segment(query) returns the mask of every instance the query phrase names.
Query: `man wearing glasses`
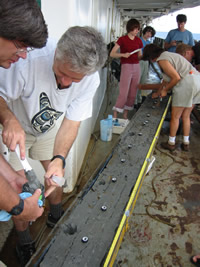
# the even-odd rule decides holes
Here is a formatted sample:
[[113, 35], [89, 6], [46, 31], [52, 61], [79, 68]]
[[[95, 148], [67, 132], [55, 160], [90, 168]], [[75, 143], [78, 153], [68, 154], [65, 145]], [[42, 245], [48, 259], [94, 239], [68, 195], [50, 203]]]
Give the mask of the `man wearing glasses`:
[[[42, 13], [35, 0], [1, 0], [0, 3], [0, 67], [7, 69], [14, 63], [20, 59], [26, 59], [27, 53], [33, 49], [32, 47], [37, 48], [41, 48], [45, 46], [48, 35], [47, 28]], [[37, 190], [33, 196], [24, 200], [20, 200], [18, 193], [22, 191], [22, 186], [27, 180], [14, 171], [4, 158], [0, 154], [0, 209], [6, 210], [17, 219], [28, 221], [36, 220], [43, 212], [43, 208], [38, 208], [38, 199], [40, 195], [40, 190]], [[2, 138], [5, 144], [6, 142], [7, 136], [2, 133]], [[0, 77], [0, 79], [5, 79], [5, 77]]]
[[[8, 48], [8, 42], [12, 42], [12, 47], [13, 45], [15, 46], [15, 50], [16, 52], [12, 54], [12, 56], [8, 58], [4, 58], [3, 54], [0, 59], [0, 61], [1, 67], [6, 68], [10, 68], [11, 64], [12, 64], [18, 61], [20, 58], [25, 59], [26, 59], [28, 53], [34, 50], [35, 49], [31, 47], [27, 47], [22, 43], [18, 41], [14, 40], [10, 41], [11, 40], [5, 40], [3, 41], [5, 42], [1, 41], [3, 49], [4, 48]], [[2, 39], [1, 36], [0, 38]]]

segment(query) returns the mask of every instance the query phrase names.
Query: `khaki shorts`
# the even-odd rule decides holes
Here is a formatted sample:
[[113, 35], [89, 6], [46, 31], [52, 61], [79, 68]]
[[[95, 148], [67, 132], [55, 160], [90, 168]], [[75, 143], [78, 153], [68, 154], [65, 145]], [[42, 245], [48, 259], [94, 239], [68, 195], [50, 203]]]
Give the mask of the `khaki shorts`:
[[181, 79], [179, 83], [175, 86], [174, 87], [172, 91], [173, 92], [172, 101], [172, 106], [175, 107], [183, 107], [190, 108], [193, 106], [192, 105], [200, 103], [200, 74], [188, 74], [188, 75]]
[[[28, 157], [34, 160], [44, 161], [42, 160], [49, 160], [53, 157], [54, 141], [60, 125], [62, 121], [62, 118], [52, 130], [37, 137], [34, 136], [29, 134], [26, 134], [26, 144], [25, 142], [26, 148], [26, 157]], [[10, 152], [9, 162], [12, 167], [17, 171], [23, 169], [21, 164], [15, 152]]]

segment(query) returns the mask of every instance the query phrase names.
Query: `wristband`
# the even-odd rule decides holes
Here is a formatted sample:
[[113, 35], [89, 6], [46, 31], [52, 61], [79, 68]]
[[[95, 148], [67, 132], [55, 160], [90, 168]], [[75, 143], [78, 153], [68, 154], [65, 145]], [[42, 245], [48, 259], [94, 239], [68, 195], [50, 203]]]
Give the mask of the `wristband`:
[[64, 169], [66, 164], [65, 159], [63, 156], [59, 155], [54, 155], [56, 156], [52, 156], [54, 157], [50, 160], [52, 161], [56, 158], [58, 158], [62, 160], [63, 164], [63, 169]]
[[20, 198], [19, 204], [15, 206], [11, 209], [11, 211], [7, 212], [11, 215], [15, 215], [16, 216], [22, 213], [24, 208], [24, 200]]

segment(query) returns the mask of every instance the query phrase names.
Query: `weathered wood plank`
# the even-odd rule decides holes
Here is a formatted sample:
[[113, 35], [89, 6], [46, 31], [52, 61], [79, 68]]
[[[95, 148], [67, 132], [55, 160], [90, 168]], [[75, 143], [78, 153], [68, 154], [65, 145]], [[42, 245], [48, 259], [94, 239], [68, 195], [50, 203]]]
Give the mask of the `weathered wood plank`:
[[[135, 115], [122, 135], [118, 145], [116, 147], [111, 158], [106, 167], [99, 176], [92, 188], [76, 206], [68, 217], [60, 227], [53, 239], [49, 249], [40, 265], [42, 267], [51, 266], [87, 266], [92, 267], [97, 266], [101, 266], [105, 258], [123, 214], [126, 205], [129, 199], [130, 194], [134, 186], [159, 124], [167, 103], [168, 99], [163, 99], [163, 101], [155, 104], [149, 96]], [[73, 234], [68, 234], [69, 225], [76, 226], [78, 230]], [[88, 243], [81, 242], [84, 236], [88, 237]], [[112, 183], [112, 177], [116, 177], [117, 181]], [[108, 210], [102, 211], [102, 206], [106, 206]], [[125, 159], [125, 163], [121, 163], [121, 159]], [[127, 146], [131, 144], [131, 149]], [[143, 123], [147, 121], [145, 125]]]

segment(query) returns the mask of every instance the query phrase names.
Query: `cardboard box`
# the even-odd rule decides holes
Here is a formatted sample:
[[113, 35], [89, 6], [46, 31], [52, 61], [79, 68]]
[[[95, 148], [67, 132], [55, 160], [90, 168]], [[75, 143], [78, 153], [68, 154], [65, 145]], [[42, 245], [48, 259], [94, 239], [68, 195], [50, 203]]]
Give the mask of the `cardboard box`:
[[129, 120], [127, 119], [120, 119], [116, 118], [118, 119], [113, 119], [113, 128], [112, 132], [115, 134], [120, 134], [124, 131], [127, 126], [129, 122]]

